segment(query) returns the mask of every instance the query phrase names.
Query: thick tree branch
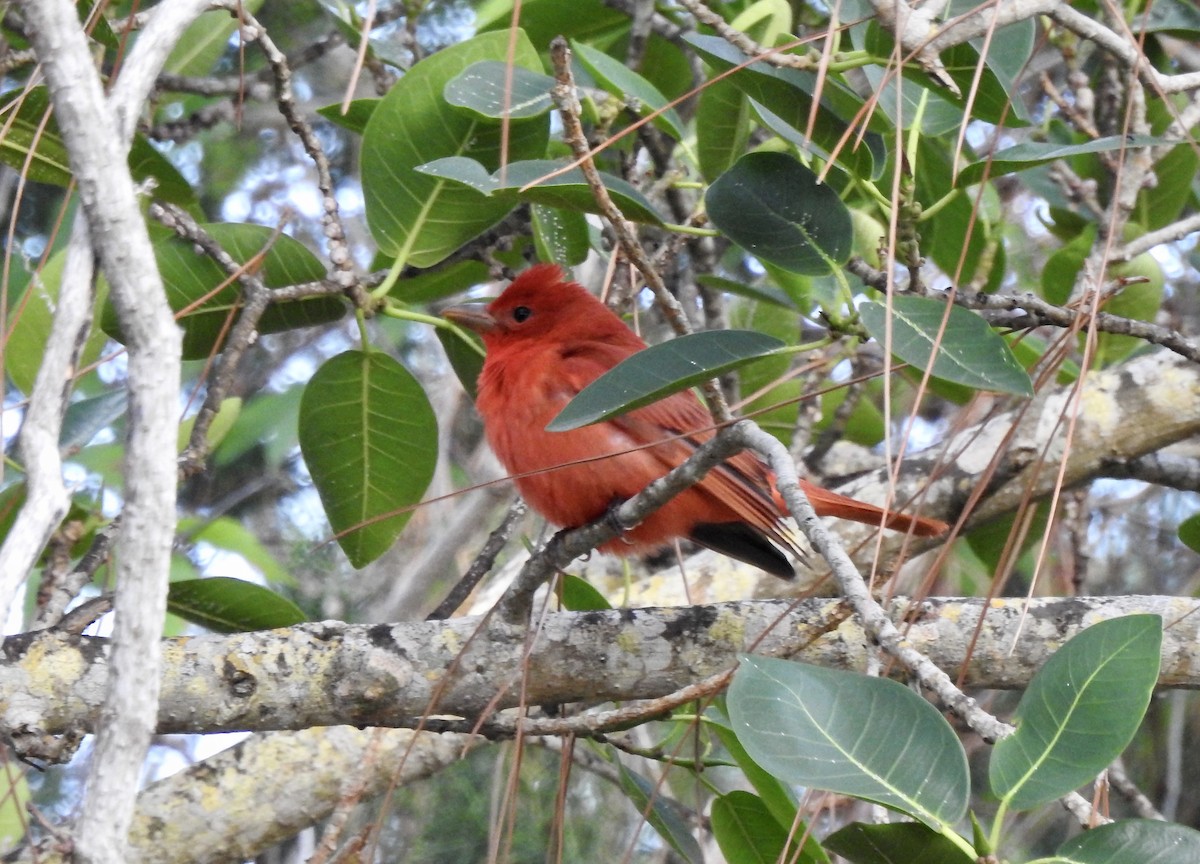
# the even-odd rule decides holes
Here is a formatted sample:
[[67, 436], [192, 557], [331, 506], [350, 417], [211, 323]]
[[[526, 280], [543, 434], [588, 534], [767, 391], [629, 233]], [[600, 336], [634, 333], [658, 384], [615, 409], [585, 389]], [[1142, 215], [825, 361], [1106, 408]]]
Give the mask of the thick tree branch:
[[[321, 622], [279, 631], [166, 639], [158, 732], [302, 729], [317, 725], [411, 726], [429, 712], [474, 718], [486, 708], [506, 709], [519, 702], [521, 675], [527, 704], [575, 703], [584, 706], [661, 697], [731, 667], [742, 651], [787, 656], [832, 667], [864, 669], [873, 646], [843, 600], [819, 598], [796, 602], [754, 601], [691, 607], [629, 609], [548, 615], [527, 662], [524, 633], [505, 641], [471, 639], [483, 622], [480, 617], [374, 626]], [[964, 676], [967, 688], [1019, 688], [1068, 637], [1099, 620], [1140, 612], [1160, 614], [1165, 622], [1161, 686], [1199, 688], [1200, 602], [1190, 598], [1128, 596], [1035, 600], [1026, 608], [1023, 600], [929, 599], [915, 604], [900, 598], [886, 607], [890, 621], [903, 630], [906, 643], [948, 674], [959, 674], [978, 615], [987, 617]], [[0, 664], [0, 692], [13, 694], [0, 705], [0, 728], [19, 745], [26, 736], [90, 729], [103, 698], [110, 653], [110, 641], [42, 631], [7, 638]]]

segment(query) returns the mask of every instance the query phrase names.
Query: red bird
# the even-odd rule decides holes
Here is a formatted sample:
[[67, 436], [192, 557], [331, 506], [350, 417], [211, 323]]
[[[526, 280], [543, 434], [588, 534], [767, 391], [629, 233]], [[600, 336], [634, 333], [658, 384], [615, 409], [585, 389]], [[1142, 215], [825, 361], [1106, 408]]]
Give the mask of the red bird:
[[[572, 398], [595, 379], [647, 345], [584, 287], [566, 280], [558, 266], [542, 264], [527, 268], [492, 304], [464, 304], [444, 310], [443, 316], [480, 334], [488, 352], [478, 383], [477, 407], [484, 421], [487, 439], [527, 502], [553, 524], [569, 528], [589, 523], [686, 460], [698, 445], [713, 436], [711, 416], [692, 392], [684, 391], [607, 421], [565, 432], [547, 432], [546, 426]], [[682, 537], [786, 579], [795, 575], [787, 554], [801, 555], [784, 522], [785, 512], [771, 472], [757, 456], [746, 451], [733, 457], [618, 538], [599, 547], [603, 551], [621, 555], [654, 551]], [[949, 526], [939, 521], [892, 512], [800, 481], [817, 513], [929, 536], [943, 534]]]

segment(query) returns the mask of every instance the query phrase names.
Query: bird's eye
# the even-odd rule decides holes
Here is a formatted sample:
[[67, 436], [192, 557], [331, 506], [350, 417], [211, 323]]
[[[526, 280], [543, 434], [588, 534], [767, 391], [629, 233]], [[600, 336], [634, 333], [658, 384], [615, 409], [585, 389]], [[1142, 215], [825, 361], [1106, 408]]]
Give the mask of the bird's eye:
[[512, 312], [512, 317], [517, 323], [521, 323], [527, 320], [532, 315], [532, 311], [529, 307], [521, 305], [514, 308]]

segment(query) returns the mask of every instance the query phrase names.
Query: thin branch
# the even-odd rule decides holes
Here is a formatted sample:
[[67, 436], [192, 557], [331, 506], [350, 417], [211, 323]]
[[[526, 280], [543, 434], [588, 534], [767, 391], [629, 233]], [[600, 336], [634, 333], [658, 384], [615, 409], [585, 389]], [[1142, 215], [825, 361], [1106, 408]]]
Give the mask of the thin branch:
[[[638, 239], [636, 230], [611, 199], [594, 165], [580, 118], [580, 108], [570, 63], [571, 51], [565, 38], [557, 37], [551, 42], [551, 57], [555, 72], [556, 84], [552, 91], [552, 97], [562, 117], [564, 128], [564, 138], [571, 147], [596, 201], [605, 217], [612, 226], [622, 250], [646, 280], [669, 323], [678, 335], [686, 335], [692, 331], [679, 301], [669, 291]], [[715, 421], [724, 423], [732, 418], [717, 381], [708, 381], [701, 387]]]
[[[1153, 323], [1131, 319], [1101, 311], [1092, 316], [1073, 308], [1056, 305], [1027, 292], [1019, 294], [997, 294], [960, 288], [953, 295], [954, 302], [967, 309], [1023, 313], [1024, 319], [1011, 319], [1006, 323], [1014, 327], [1050, 326], [1080, 329], [1081, 319], [1090, 318], [1089, 325], [1102, 332], [1132, 336], [1153, 344], [1160, 345], [1193, 362], [1200, 362], [1200, 346], [1193, 344], [1180, 332]], [[846, 265], [847, 270], [862, 280], [864, 284], [881, 291], [886, 290], [886, 273], [871, 267], [860, 257], [853, 257]], [[948, 296], [945, 292], [923, 288], [922, 295], [940, 298]]]

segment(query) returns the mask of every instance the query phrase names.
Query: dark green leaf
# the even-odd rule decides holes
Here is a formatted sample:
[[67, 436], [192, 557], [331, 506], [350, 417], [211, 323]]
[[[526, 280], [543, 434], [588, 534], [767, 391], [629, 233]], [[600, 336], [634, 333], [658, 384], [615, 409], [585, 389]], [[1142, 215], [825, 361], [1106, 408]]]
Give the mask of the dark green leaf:
[[25, 504], [27, 494], [26, 483], [22, 482], [11, 482], [0, 490], [0, 542], [6, 540], [18, 513]]
[[795, 862], [799, 864], [828, 864], [828, 858], [814, 837], [808, 836], [802, 850], [797, 850], [795, 840], [807, 834], [803, 822], [796, 827], [793, 842], [788, 842], [790, 826], [786, 827], [778, 823], [758, 796], [742, 790], [735, 790], [713, 800], [711, 816], [713, 834], [728, 864], [772, 864], [779, 861]]
[[668, 100], [655, 86], [621, 62], [582, 42], [571, 42], [576, 57], [608, 92], [622, 99], [632, 98], [638, 100], [641, 115], [645, 116], [655, 111], [660, 111], [651, 122], [658, 128], [678, 141], [685, 140], [684, 124], [674, 108], [666, 108]]
[[1069, 793], [1095, 777], [1122, 752], [1138, 729], [1158, 677], [1163, 622], [1158, 615], [1132, 615], [1094, 624], [1070, 640], [1034, 675], [1015, 712], [1016, 731], [995, 744], [988, 771], [993, 792], [1016, 810], [1031, 809]]
[[243, 580], [225, 577], [172, 581], [169, 586], [168, 611], [188, 621], [222, 634], [289, 627], [307, 620], [306, 616], [294, 603], [269, 589]]
[[[392, 88], [375, 109], [362, 135], [362, 177], [368, 224], [380, 250], [416, 267], [431, 267], [502, 218], [514, 204], [510, 198], [489, 199], [442, 178], [415, 171], [418, 166], [453, 155], [482, 162], [487, 173], [500, 167], [501, 125], [482, 120], [445, 103], [441, 93], [448, 82], [481, 60], [505, 60], [509, 52], [509, 31], [483, 34], [432, 54], [413, 66]], [[508, 158], [515, 161], [543, 156], [549, 133], [549, 116], [511, 123], [508, 127]], [[518, 31], [512, 61], [519, 66], [540, 73], [542, 67], [536, 51], [522, 31]]]
[[1058, 849], [1056, 859], [1073, 864], [1128, 864], [1135, 861], [1139, 864], [1194, 864], [1200, 860], [1200, 832], [1183, 825], [1152, 820], [1134, 819], [1115, 822], [1090, 829], [1069, 840]]
[[728, 169], [744, 154], [749, 139], [750, 125], [748, 99], [735, 84], [727, 80], [720, 80], [707, 87], [701, 92], [697, 106], [695, 122], [697, 157], [701, 174], [706, 181], [711, 182]]
[[586, 258], [590, 249], [588, 224], [585, 216], [582, 212], [535, 204], [530, 207], [534, 240], [540, 261], [556, 263], [568, 267], [582, 263]]
[[329, 121], [357, 134], [362, 135], [371, 116], [381, 100], [377, 98], [365, 98], [352, 101], [347, 107], [347, 111], [343, 114], [341, 103], [333, 104], [317, 109], [317, 113]]
[[789, 828], [797, 818], [798, 798], [790, 785], [782, 782], [752, 759], [732, 729], [727, 725], [728, 720], [722, 709], [719, 720], [710, 720], [709, 726], [741, 770], [768, 812], [780, 827]]
[[448, 266], [398, 279], [389, 294], [408, 304], [422, 304], [442, 299], [467, 290], [490, 279], [489, 267], [481, 261], [458, 261]]
[[60, 449], [69, 453], [83, 447], [95, 437], [99, 432], [108, 427], [124, 414], [127, 406], [127, 390], [123, 388], [109, 391], [98, 396], [77, 401], [70, 404], [65, 415], [60, 435]]
[[957, 181], [960, 186], [972, 184], [981, 180], [986, 169], [992, 179], [1013, 172], [1020, 171], [1057, 160], [1083, 154], [1107, 152], [1159, 145], [1169, 143], [1161, 137], [1128, 135], [1104, 137], [1077, 144], [1064, 144], [1052, 142], [1025, 142], [995, 153], [990, 159], [984, 158], [965, 166], [958, 176]]
[[145, 137], [139, 134], [133, 137], [128, 162], [132, 176], [140, 183], [151, 179], [154, 185], [152, 195], [154, 199], [173, 203], [184, 209], [198, 212], [198, 202], [194, 191], [191, 186], [170, 161]]
[[[894, 355], [919, 369], [929, 368], [932, 356], [931, 375], [977, 389], [1004, 392], [1022, 396], [1033, 396], [1032, 383], [1027, 373], [1017, 362], [1006, 342], [979, 316], [957, 306], [949, 306], [949, 318], [945, 319], [947, 304], [932, 298], [896, 296], [892, 299], [891, 348]], [[885, 344], [888, 315], [887, 308], [880, 303], [868, 302], [858, 307], [862, 322], [872, 337]]]
[[1179, 524], [1178, 535], [1181, 541], [1189, 548], [1196, 552], [1200, 553], [1200, 512], [1189, 517]]
[[774, 352], [785, 345], [779, 340], [754, 331], [720, 330], [696, 333], [670, 340], [634, 354], [592, 382], [571, 400], [546, 428], [551, 431], [567, 431], [601, 421], [646, 405]]
[[697, 277], [697, 282], [705, 287], [782, 307], [793, 311], [797, 309], [795, 302], [784, 292], [768, 284], [754, 285], [712, 275], [704, 274]]
[[387, 551], [400, 533], [433, 476], [438, 446], [436, 416], [418, 380], [399, 363], [381, 352], [347, 351], [327, 361], [307, 384], [300, 408], [300, 447], [339, 544], [355, 568], [361, 568]]
[[[860, 145], [856, 136], [851, 134], [843, 143], [851, 118], [855, 122], [864, 102], [855, 92], [833, 76], [826, 76], [820, 81], [821, 99], [815, 115], [812, 110], [812, 95], [817, 91], [819, 78], [815, 73], [772, 66], [759, 62], [731, 74], [727, 80], [793, 130], [793, 137], [804, 140], [806, 149], [826, 159], [837, 152], [836, 163], [857, 176], [876, 177], [876, 170], [882, 170], [886, 152], [882, 137], [874, 131], [867, 133]], [[725, 72], [747, 60], [738, 50], [719, 37], [690, 34], [684, 37], [717, 72]]]
[[976, 859], [966, 853], [951, 840], [921, 823], [870, 824], [855, 822], [844, 827], [826, 838], [824, 842], [825, 847], [853, 864], [972, 864]]
[[645, 819], [670, 846], [689, 864], [703, 864], [704, 857], [699, 845], [689, 828], [686, 816], [679, 804], [665, 795], [662, 787], [656, 788], [649, 780], [625, 767], [620, 761], [619, 756], [614, 753], [613, 760], [619, 773], [620, 786], [640, 814], [645, 814]]
[[1185, 38], [1195, 38], [1200, 32], [1200, 11], [1194, 3], [1187, 0], [1156, 0], [1132, 14], [1129, 23], [1133, 33], [1150, 32], [1171, 32]]
[[918, 695], [895, 681], [769, 658], [745, 656], [735, 674], [727, 699], [732, 727], [752, 758], [784, 782], [836, 792], [874, 801], [913, 816], [935, 829], [956, 823], [965, 813], [970, 789], [966, 757], [956, 735], [939, 711]]
[[[223, 268], [188, 242], [168, 234], [155, 242], [156, 257], [171, 307], [179, 315], [178, 320], [184, 332], [183, 347], [185, 360], [203, 358], [223, 347], [223, 338], [242, 305], [241, 286], [236, 280], [231, 281]], [[303, 244], [266, 226], [243, 223], [210, 223], [201, 226], [236, 262], [245, 263], [262, 259], [257, 273], [267, 288], [278, 288], [324, 279], [325, 267]], [[270, 305], [260, 319], [257, 330], [263, 333], [272, 333], [339, 320], [346, 312], [346, 304], [338, 296], [318, 296], [312, 298]], [[102, 328], [119, 341], [124, 341], [115, 311], [109, 304], [102, 318]]]
[[721, 231], [753, 255], [796, 273], [823, 276], [848, 259], [853, 244], [853, 227], [849, 212], [835, 191], [826, 184], [817, 183], [816, 174], [789, 155], [771, 152], [754, 152], [746, 155], [710, 186], [705, 199], [710, 219]]
[[[451, 79], [445, 86], [443, 96], [450, 105], [464, 108], [485, 119], [500, 120], [507, 114], [513, 120], [531, 119], [546, 113], [552, 106], [550, 92], [556, 80], [540, 72], [494, 60], [486, 60], [475, 63]], [[506, 90], [506, 82], [510, 84], [510, 89]]]
[[443, 328], [436, 328], [435, 332], [457, 377], [473, 401], [477, 394], [477, 383], [484, 363], [484, 349], [480, 337], [472, 331], [465, 331], [464, 336], [471, 341], [466, 342], [453, 332]]

